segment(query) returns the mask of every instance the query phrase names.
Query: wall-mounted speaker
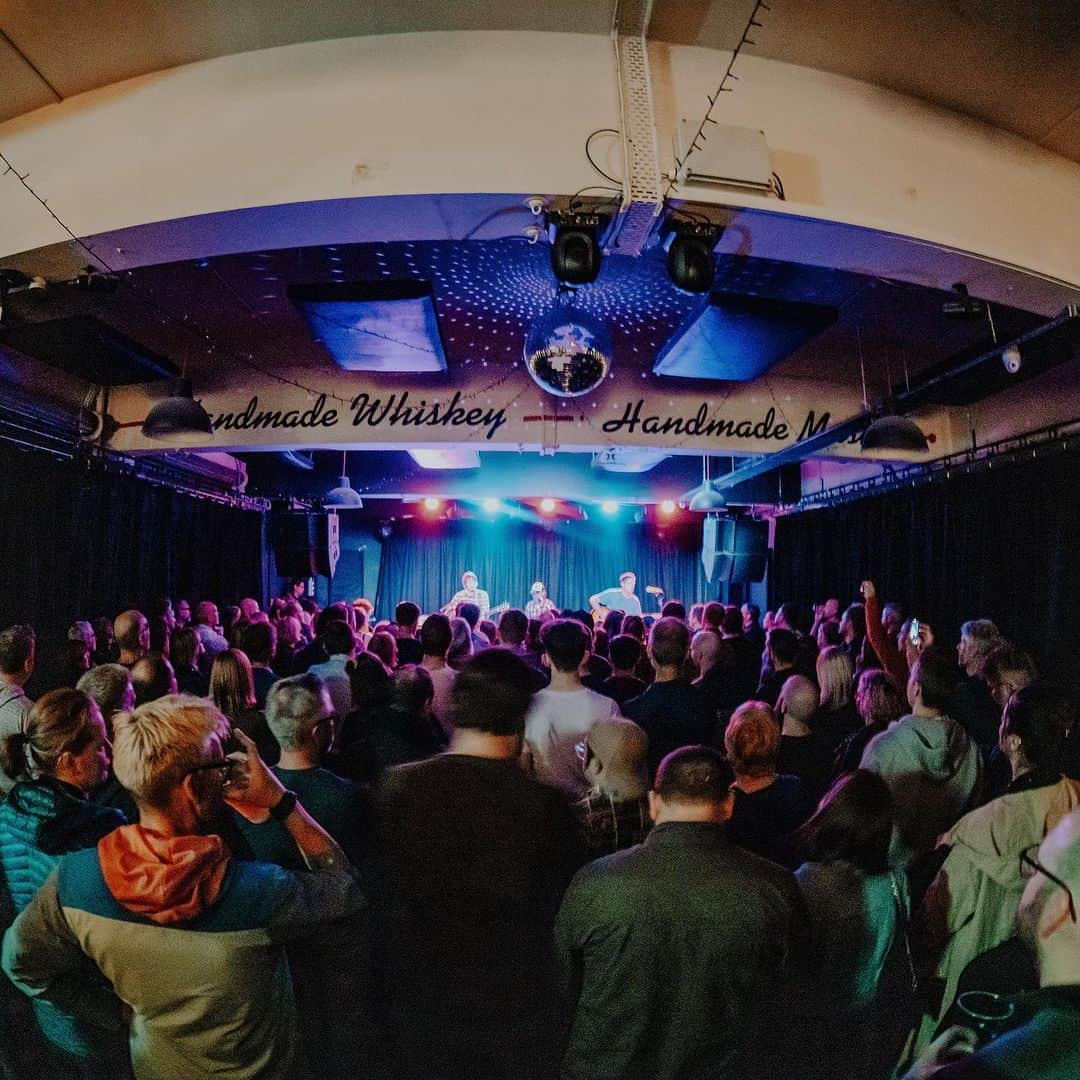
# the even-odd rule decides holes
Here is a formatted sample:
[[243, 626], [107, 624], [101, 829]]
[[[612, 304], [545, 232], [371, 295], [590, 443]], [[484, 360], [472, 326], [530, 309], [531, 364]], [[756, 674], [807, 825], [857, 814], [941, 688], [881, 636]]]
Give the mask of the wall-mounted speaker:
[[288, 578], [318, 575], [332, 577], [339, 552], [338, 515], [291, 513], [275, 513], [271, 520], [271, 541], [276, 569], [279, 576]]

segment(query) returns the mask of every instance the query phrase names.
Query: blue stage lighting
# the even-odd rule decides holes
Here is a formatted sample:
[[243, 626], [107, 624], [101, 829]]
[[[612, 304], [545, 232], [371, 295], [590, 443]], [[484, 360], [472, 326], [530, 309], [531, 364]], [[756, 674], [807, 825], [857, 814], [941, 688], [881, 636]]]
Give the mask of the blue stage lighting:
[[603, 502], [601, 505], [602, 512], [610, 516], [617, 514], [619, 507], [618, 503], [614, 501], [609, 500]]

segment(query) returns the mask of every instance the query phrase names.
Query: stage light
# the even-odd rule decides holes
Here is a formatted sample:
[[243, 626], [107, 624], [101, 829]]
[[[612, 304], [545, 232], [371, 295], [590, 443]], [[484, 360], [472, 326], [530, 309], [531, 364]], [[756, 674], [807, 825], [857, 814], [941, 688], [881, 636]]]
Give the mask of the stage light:
[[618, 503], [614, 501], [609, 500], [603, 502], [601, 505], [601, 509], [604, 514], [611, 516], [617, 514], [619, 509]]
[[351, 509], [359, 509], [363, 507], [362, 497], [352, 487], [347, 472], [347, 452], [343, 450], [342, 473], [337, 486], [329, 491], [323, 498], [323, 505], [336, 510]]
[[571, 285], [584, 285], [595, 281], [600, 271], [602, 251], [598, 234], [606, 224], [608, 219], [606, 215], [590, 213], [550, 212], [547, 216], [548, 231], [551, 236], [551, 264], [554, 275], [560, 282]]
[[699, 294], [708, 292], [712, 286], [715, 274], [715, 267], [713, 251], [722, 232], [721, 228], [705, 222], [693, 222], [669, 219], [665, 226], [671, 230], [666, 263], [669, 276], [676, 287], [688, 292]]
[[554, 513], [556, 506], [555, 500], [551, 498], [545, 498], [541, 500], [540, 507], [541, 511], [546, 514], [550, 514]]
[[676, 509], [676, 503], [672, 500], [664, 500], [660, 505], [661, 512], [666, 515], [670, 515], [674, 513]]
[[426, 511], [430, 512], [434, 512], [439, 510], [441, 506], [441, 502], [439, 499], [432, 497], [428, 497], [423, 500], [423, 506]]
[[498, 511], [499, 505], [498, 500], [492, 498], [488, 498], [483, 500], [482, 506], [486, 513], [494, 513]]

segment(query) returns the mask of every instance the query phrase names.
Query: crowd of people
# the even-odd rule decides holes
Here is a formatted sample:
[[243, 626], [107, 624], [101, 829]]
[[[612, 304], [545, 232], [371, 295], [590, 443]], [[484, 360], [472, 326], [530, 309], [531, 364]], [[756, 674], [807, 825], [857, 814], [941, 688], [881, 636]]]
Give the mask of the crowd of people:
[[669, 601], [660, 615], [507, 610], [493, 623], [474, 602], [426, 615], [410, 600], [379, 621], [367, 600], [318, 607], [295, 581], [267, 607], [249, 597], [233, 607], [158, 598], [110, 618], [74, 621], [60, 648], [42, 646], [25, 624], [0, 630], [0, 919], [2, 947], [0, 1074], [12, 1077], [383, 1077], [402, 1080], [752, 1078], [1059, 1078], [1080, 1076], [1080, 727], [1071, 697], [983, 617], [963, 624], [955, 652], [865, 581], [858, 602], [759, 608]]

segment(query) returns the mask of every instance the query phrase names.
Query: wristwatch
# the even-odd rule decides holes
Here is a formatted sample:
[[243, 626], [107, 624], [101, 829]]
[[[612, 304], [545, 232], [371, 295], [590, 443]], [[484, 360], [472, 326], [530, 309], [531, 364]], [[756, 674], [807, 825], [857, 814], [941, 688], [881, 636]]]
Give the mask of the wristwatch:
[[280, 822], [284, 822], [294, 810], [298, 802], [298, 795], [293, 791], [289, 790], [285, 790], [280, 798], [274, 806], [269, 808], [269, 813], [271, 818]]

